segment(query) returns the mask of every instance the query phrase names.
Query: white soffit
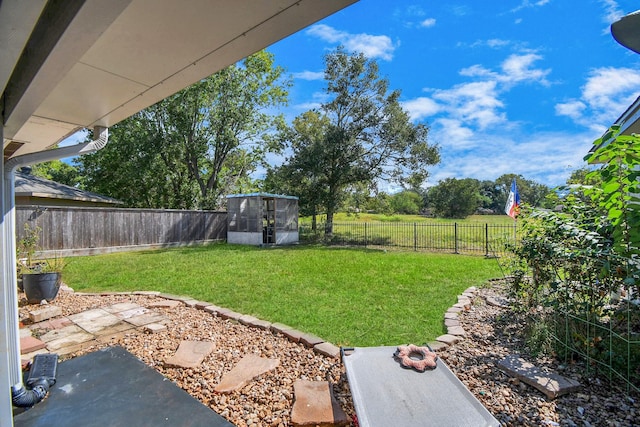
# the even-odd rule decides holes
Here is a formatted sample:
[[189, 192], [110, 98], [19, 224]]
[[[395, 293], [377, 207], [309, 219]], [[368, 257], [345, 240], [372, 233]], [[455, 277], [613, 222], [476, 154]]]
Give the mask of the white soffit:
[[245, 0], [112, 0], [106, 10], [103, 0], [87, 0], [71, 23], [6, 123], [5, 138], [27, 143], [15, 155], [42, 150], [56, 143], [73, 131], [98, 125], [109, 127], [201, 79], [353, 3], [358, 0], [273, 0], [267, 1]]

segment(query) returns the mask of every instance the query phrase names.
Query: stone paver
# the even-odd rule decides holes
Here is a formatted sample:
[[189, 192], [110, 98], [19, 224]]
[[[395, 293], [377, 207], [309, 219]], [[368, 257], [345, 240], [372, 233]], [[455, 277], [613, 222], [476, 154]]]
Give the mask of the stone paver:
[[293, 329], [293, 328], [285, 324], [279, 323], [275, 322], [277, 323], [272, 323], [272, 325], [270, 327], [271, 331], [275, 332], [276, 333], [281, 333], [286, 330], [290, 330]]
[[336, 358], [340, 357], [340, 348], [330, 343], [324, 342], [314, 345], [314, 350], [319, 353], [329, 357]]
[[38, 329], [43, 329], [47, 330], [56, 329], [60, 329], [64, 327], [72, 325], [74, 323], [66, 317], [60, 317], [62, 318], [52, 319], [47, 320], [31, 325], [30, 328], [31, 330]]
[[182, 302], [189, 301], [193, 300], [193, 298], [189, 296], [183, 296], [170, 294], [162, 293], [158, 295], [159, 297], [171, 300], [182, 301]]
[[238, 319], [239, 323], [240, 323], [247, 326], [251, 325], [251, 323], [258, 320], [259, 319], [255, 317], [250, 315], [243, 315]]
[[121, 302], [123, 303], [118, 303], [105, 307], [104, 306], [104, 310], [108, 312], [113, 314], [122, 312], [139, 308], [142, 308], [137, 304], [129, 302]]
[[135, 326], [143, 326], [152, 323], [159, 323], [169, 321], [167, 317], [159, 313], [152, 312], [147, 313], [125, 319], [124, 321], [131, 324]]
[[459, 313], [463, 311], [463, 308], [460, 307], [456, 307], [455, 305], [451, 307], [447, 310], [447, 313], [455, 313], [455, 314]]
[[150, 333], [156, 333], [161, 332], [167, 330], [167, 326], [163, 324], [154, 323], [150, 323], [152, 324], [145, 325], [144, 330]]
[[487, 304], [493, 306], [500, 308], [508, 308], [509, 306], [509, 302], [506, 298], [496, 297], [487, 296], [486, 299]]
[[20, 340], [20, 350], [21, 354], [25, 354], [34, 352], [45, 348], [47, 344], [45, 342], [30, 335], [29, 336], [21, 337]]
[[446, 348], [450, 346], [449, 345], [443, 342], [437, 341], [430, 341], [432, 342], [428, 342], [427, 344], [432, 350], [436, 352], [438, 351]]
[[580, 388], [580, 383], [574, 380], [563, 377], [555, 373], [545, 372], [526, 360], [515, 355], [511, 355], [498, 362], [498, 367], [509, 374], [532, 386], [542, 392], [549, 399], [554, 399], [559, 396], [572, 392]]
[[304, 333], [295, 329], [288, 329], [280, 331], [282, 334], [287, 337], [290, 341], [295, 342], [299, 342]]
[[211, 305], [204, 307], [204, 311], [205, 311], [213, 315], [218, 315], [218, 312], [223, 309], [222, 308], [218, 306], [214, 305]]
[[230, 310], [223, 309], [225, 310], [219, 310], [218, 315], [223, 319], [228, 320], [239, 321], [239, 320], [243, 315], [243, 314]]
[[260, 375], [273, 370], [280, 365], [280, 360], [263, 358], [255, 354], [250, 354], [245, 356], [239, 361], [237, 365], [228, 372], [224, 374], [221, 381], [214, 389], [217, 393], [229, 393], [242, 388], [250, 382], [254, 378]]
[[303, 334], [300, 338], [300, 342], [304, 344], [307, 347], [312, 348], [316, 345], [321, 343], [325, 341], [323, 339], [312, 334]]
[[449, 319], [445, 318], [444, 323], [446, 327], [459, 326], [460, 326], [460, 321], [456, 319]]
[[52, 340], [47, 342], [47, 349], [51, 351], [55, 351], [59, 350], [84, 343], [89, 341], [93, 341], [95, 337], [91, 334], [83, 331], [71, 334], [70, 334], [60, 338]]
[[50, 319], [54, 317], [61, 316], [62, 314], [62, 308], [58, 306], [49, 305], [49, 306], [30, 312], [29, 317], [32, 322], [39, 322]]
[[150, 310], [144, 307], [138, 306], [137, 307], [114, 313], [114, 315], [120, 319], [125, 320], [133, 317], [142, 315], [150, 312]]
[[103, 309], [94, 309], [69, 316], [69, 319], [86, 331], [90, 333], [96, 333], [105, 328], [116, 324], [121, 321], [118, 317], [110, 313]]
[[195, 305], [195, 307], [202, 310], [209, 306], [210, 306], [214, 305], [208, 302], [201, 301], [197, 301], [197, 302]]
[[294, 384], [294, 389], [295, 399], [292, 410], [291, 417], [292, 426], [345, 426], [349, 424], [348, 418], [333, 396], [330, 385], [327, 381], [315, 381], [297, 380]]
[[41, 341], [49, 342], [75, 334], [80, 333], [87, 333], [83, 329], [78, 326], [74, 324], [61, 328], [51, 330], [40, 336]]
[[436, 338], [436, 341], [442, 342], [448, 345], [452, 345], [460, 341], [461, 337], [448, 334], [446, 334], [440, 336]]
[[176, 300], [161, 300], [159, 301], [155, 301], [148, 304], [147, 305], [148, 308], [168, 308], [172, 309], [182, 305], [184, 304], [180, 301]]
[[182, 341], [179, 346], [175, 354], [167, 360], [164, 364], [169, 367], [188, 368], [193, 368], [198, 367], [207, 356], [215, 349], [215, 345], [213, 342], [201, 341]]
[[444, 316], [445, 319], [455, 319], [455, 320], [459, 319], [459, 315], [457, 313], [453, 313], [447, 312]]
[[447, 328], [447, 331], [449, 335], [459, 336], [462, 337], [466, 336], [466, 333], [464, 329], [460, 326], [452, 326]]

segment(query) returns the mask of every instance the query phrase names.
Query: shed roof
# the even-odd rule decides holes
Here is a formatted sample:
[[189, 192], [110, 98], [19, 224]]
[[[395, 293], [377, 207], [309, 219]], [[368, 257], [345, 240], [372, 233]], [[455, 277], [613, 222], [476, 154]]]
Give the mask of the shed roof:
[[299, 200], [299, 198], [295, 196], [274, 194], [263, 192], [253, 192], [255, 193], [238, 194], [234, 194], [228, 195], [225, 197], [230, 198], [236, 198], [257, 197], [281, 198], [288, 199]]

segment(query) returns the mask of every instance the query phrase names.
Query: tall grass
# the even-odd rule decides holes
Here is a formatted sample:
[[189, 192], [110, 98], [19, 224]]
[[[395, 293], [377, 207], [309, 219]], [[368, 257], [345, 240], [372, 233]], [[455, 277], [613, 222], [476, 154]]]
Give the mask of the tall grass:
[[391, 252], [311, 246], [265, 248], [223, 244], [209, 246], [70, 258], [63, 280], [78, 291], [121, 291], [150, 290], [186, 295], [274, 322], [280, 322], [319, 336], [338, 345], [353, 346], [392, 345], [403, 343], [424, 343], [443, 333], [443, 314], [456, 300], [456, 296], [469, 286], [480, 286], [488, 279], [501, 275], [496, 260], [458, 255]]

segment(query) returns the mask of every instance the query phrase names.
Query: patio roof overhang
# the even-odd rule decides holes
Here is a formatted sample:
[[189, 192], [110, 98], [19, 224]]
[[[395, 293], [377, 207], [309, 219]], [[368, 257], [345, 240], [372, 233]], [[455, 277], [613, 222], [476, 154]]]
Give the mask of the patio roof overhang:
[[98, 126], [109, 127], [193, 83], [347, 6], [357, 0], [276, 0], [266, 1], [244, 0], [110, 0], [107, 4], [102, 0], [3, 0], [0, 7], [0, 50], [3, 60], [0, 64], [0, 84], [4, 113], [3, 149], [5, 158], [44, 150], [80, 129]]

